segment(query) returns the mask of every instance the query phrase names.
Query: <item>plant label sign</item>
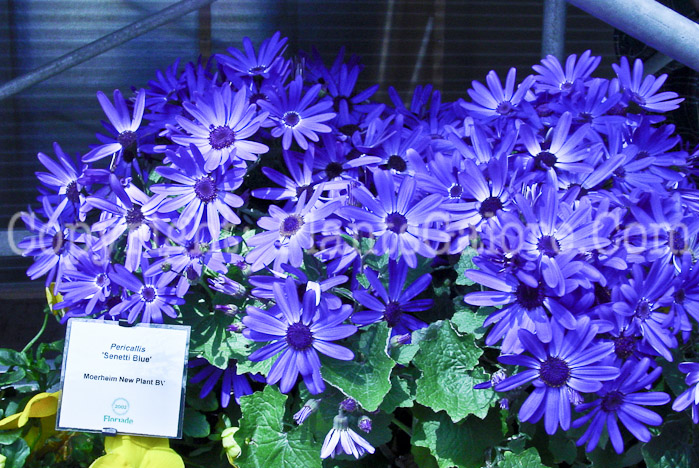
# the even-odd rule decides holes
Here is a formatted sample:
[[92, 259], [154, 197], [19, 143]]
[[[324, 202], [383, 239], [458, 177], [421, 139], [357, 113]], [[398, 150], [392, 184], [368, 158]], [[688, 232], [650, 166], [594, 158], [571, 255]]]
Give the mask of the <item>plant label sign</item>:
[[117, 433], [174, 438], [181, 438], [190, 326], [142, 324], [124, 327], [115, 322], [73, 318], [68, 322], [62, 368], [62, 390], [56, 424], [58, 430]]

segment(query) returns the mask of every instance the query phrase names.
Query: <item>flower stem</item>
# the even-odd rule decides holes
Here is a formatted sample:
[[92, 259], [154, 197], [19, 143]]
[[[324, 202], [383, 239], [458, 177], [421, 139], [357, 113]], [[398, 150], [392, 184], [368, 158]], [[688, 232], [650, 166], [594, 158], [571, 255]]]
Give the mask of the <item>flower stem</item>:
[[22, 350], [21, 352], [24, 353], [28, 351], [36, 342], [38, 340], [45, 330], [48, 320], [49, 315], [47, 312], [44, 317], [44, 320], [42, 325], [39, 331], [31, 340]]
[[412, 430], [403, 423], [394, 417], [393, 417], [391, 421], [391, 422], [404, 432], [411, 437], [412, 437]]

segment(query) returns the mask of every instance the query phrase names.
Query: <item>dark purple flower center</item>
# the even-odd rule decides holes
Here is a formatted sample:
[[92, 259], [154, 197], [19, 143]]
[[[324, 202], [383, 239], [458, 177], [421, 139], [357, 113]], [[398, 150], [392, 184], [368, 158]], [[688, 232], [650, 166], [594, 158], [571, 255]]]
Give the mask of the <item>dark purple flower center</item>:
[[63, 252], [66, 242], [65, 237], [62, 232], [58, 232], [52, 236], [52, 248], [55, 254], [59, 255]]
[[297, 323], [291, 324], [287, 330], [286, 335], [286, 342], [291, 348], [297, 351], [303, 351], [311, 347], [313, 340], [312, 332], [308, 326], [298, 321]]
[[388, 214], [385, 220], [388, 230], [398, 234], [404, 233], [407, 225], [407, 220], [405, 216], [399, 213], [395, 212], [394, 213]]
[[208, 203], [216, 199], [218, 190], [215, 183], [211, 178], [207, 176], [199, 179], [195, 182], [194, 189], [196, 196], [205, 203]]
[[556, 357], [548, 357], [540, 366], [539, 373], [541, 380], [550, 387], [558, 388], [564, 385], [568, 380], [570, 376], [570, 368], [564, 360]]
[[103, 287], [107, 284], [108, 280], [107, 274], [101, 273], [95, 278], [95, 283], [98, 287], [102, 288]]
[[504, 101], [500, 103], [499, 103], [496, 108], [496, 112], [502, 115], [506, 115], [513, 111], [513, 107], [510, 101]]
[[637, 153], [636, 158], [638, 160], [646, 158], [650, 156], [650, 154], [648, 151], [642, 150]]
[[356, 132], [360, 130], [359, 126], [355, 124], [347, 124], [340, 127], [339, 128], [340, 132], [345, 135], [347, 136], [351, 136]]
[[284, 124], [288, 127], [292, 128], [299, 124], [301, 120], [300, 116], [297, 112], [293, 111], [289, 111], [284, 114], [282, 120]]
[[538, 248], [541, 252], [549, 257], [555, 257], [560, 251], [560, 244], [556, 238], [547, 234], [546, 236], [542, 236], [537, 245]]
[[141, 291], [141, 295], [144, 301], [149, 303], [154, 301], [157, 296], [156, 289], [151, 286], [145, 286]]
[[621, 178], [625, 177], [626, 173], [626, 170], [622, 167], [621, 166], [614, 171], [614, 175], [620, 178]]
[[672, 230], [669, 234], [671, 250], [672, 250], [673, 254], [677, 255], [682, 253], [685, 249], [686, 245], [684, 237], [682, 233], [674, 230]]
[[127, 225], [130, 230], [136, 229], [142, 225], [145, 220], [145, 218], [139, 205], [134, 205], [132, 209], [128, 210], [125, 216], [125, 218]]
[[266, 67], [267, 66], [261, 65], [257, 65], [259, 66], [251, 67], [248, 71], [248, 73], [251, 75], [259, 75], [263, 73], [265, 71]]
[[387, 163], [388, 168], [393, 169], [399, 172], [404, 172], [407, 168], [407, 164], [405, 160], [401, 156], [397, 155], [391, 155], [388, 160]]
[[259, 101], [268, 101], [268, 97], [265, 93], [257, 92], [259, 93], [254, 93], [250, 98], [250, 100], [251, 104], [255, 104]]
[[384, 313], [384, 317], [389, 327], [395, 327], [400, 323], [403, 312], [401, 308], [399, 303], [394, 301], [390, 301], [386, 306]]
[[645, 320], [649, 318], [651, 314], [652, 310], [652, 306], [647, 299], [642, 299], [638, 301], [635, 310], [635, 316], [641, 320]]
[[624, 400], [624, 396], [621, 392], [617, 391], [611, 391], [602, 398], [601, 407], [605, 412], [615, 412], [619, 409], [622, 404]]
[[497, 197], [488, 197], [482, 202], [480, 207], [479, 212], [483, 218], [490, 218], [496, 215], [497, 211], [503, 208], [501, 200]]
[[325, 170], [327, 178], [330, 180], [340, 176], [344, 170], [342, 164], [335, 162], [331, 162], [326, 166]]
[[551, 168], [557, 163], [557, 158], [554, 154], [547, 151], [541, 151], [535, 158], [535, 162], [538, 167], [546, 170]]
[[209, 142], [212, 148], [217, 150], [221, 150], [230, 147], [235, 141], [235, 132], [230, 127], [226, 126], [219, 126], [210, 130], [209, 138]]
[[80, 190], [76, 181], [71, 181], [66, 187], [66, 196], [70, 202], [76, 204], [80, 204]]
[[132, 162], [136, 158], [137, 154], [137, 133], [130, 131], [124, 131], [117, 136], [117, 141], [122, 147], [122, 156], [124, 160], [128, 163]]
[[536, 105], [536, 110], [537, 114], [541, 117], [545, 117], [549, 116], [553, 114], [553, 110], [549, 107], [548, 103], [543, 103], [537, 106]]
[[579, 114], [579, 119], [581, 123], [590, 123], [593, 121], [593, 117], [590, 113], [586, 112], [583, 112]]
[[674, 301], [679, 304], [683, 304], [686, 298], [686, 294], [684, 288], [681, 288], [676, 291], [673, 296], [674, 297]]
[[289, 237], [297, 233], [304, 224], [304, 222], [302, 218], [296, 215], [289, 215], [281, 222], [279, 231], [281, 235], [285, 237]]
[[135, 132], [126, 130], [128, 131], [121, 132], [117, 137], [117, 142], [125, 149], [135, 145], [137, 139], [137, 135]]
[[340, 113], [340, 108], [342, 101], [345, 101], [347, 105], [348, 111], [351, 113], [353, 110], [353, 105], [349, 98], [345, 96], [336, 96], [333, 100], [333, 108], [336, 113]]
[[517, 288], [515, 295], [519, 304], [527, 310], [532, 310], [543, 305], [543, 301], [545, 296], [541, 287], [531, 287], [522, 283]]
[[463, 188], [459, 185], [457, 184], [453, 184], [449, 189], [449, 197], [452, 198], [456, 199], [460, 198], [463, 192]]
[[614, 344], [614, 351], [617, 356], [621, 359], [626, 359], [633, 355], [635, 348], [635, 340], [633, 336], [625, 336], [623, 335], [613, 340]]
[[197, 259], [200, 258], [207, 253], [210, 249], [210, 244], [206, 243], [201, 243], [190, 241], [185, 244], [186, 251], [189, 257], [193, 259]]
[[560, 84], [560, 90], [566, 92], [564, 91], [568, 91], [572, 88], [573, 84], [571, 82], [567, 81], [564, 82]]

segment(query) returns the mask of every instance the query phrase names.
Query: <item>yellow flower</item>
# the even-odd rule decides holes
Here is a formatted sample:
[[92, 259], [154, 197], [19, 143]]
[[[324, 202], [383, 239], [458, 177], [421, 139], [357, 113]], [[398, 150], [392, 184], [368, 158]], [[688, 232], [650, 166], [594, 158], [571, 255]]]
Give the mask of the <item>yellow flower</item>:
[[237, 465], [233, 462], [240, 456], [241, 452], [241, 448], [235, 440], [233, 435], [240, 429], [237, 427], [229, 427], [223, 431], [221, 435], [222, 439], [222, 444], [226, 452], [227, 457], [229, 462], [233, 467], [237, 468]]
[[55, 433], [56, 414], [60, 395], [60, 391], [53, 393], [40, 393], [31, 398], [26, 405], [23, 411], [0, 420], [0, 430], [10, 430], [24, 427], [29, 421], [30, 417], [39, 419], [39, 425], [32, 427], [24, 437], [30, 447], [32, 448], [43, 445], [43, 442]]
[[53, 294], [55, 283], [51, 283], [45, 290], [47, 301], [49, 308], [54, 315], [58, 317], [62, 317], [65, 313], [65, 309], [60, 309], [54, 310], [54, 306], [59, 303], [63, 301], [63, 296], [59, 293]]
[[184, 463], [182, 459], [175, 451], [169, 448], [169, 439], [124, 435], [119, 435], [105, 438], [105, 448], [106, 454], [93, 462], [89, 468], [184, 468]]

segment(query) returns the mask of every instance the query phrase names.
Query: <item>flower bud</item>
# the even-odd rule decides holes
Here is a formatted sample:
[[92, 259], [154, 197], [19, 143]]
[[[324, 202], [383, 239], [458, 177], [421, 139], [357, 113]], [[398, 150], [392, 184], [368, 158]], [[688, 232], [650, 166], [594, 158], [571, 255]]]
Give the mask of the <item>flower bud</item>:
[[358, 424], [358, 428], [364, 432], [366, 433], [370, 433], [372, 429], [372, 421], [369, 417], [365, 416], [363, 416], [359, 419]]

